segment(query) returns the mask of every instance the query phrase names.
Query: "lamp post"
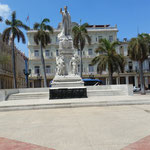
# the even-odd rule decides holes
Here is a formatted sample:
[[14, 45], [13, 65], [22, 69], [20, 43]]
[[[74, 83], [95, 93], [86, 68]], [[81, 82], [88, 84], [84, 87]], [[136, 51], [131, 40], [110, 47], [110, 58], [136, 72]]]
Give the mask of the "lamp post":
[[24, 69], [23, 68], [23, 72], [26, 77], [26, 79], [27, 89], [29, 86], [28, 81], [28, 77], [31, 73], [31, 69], [28, 70]]

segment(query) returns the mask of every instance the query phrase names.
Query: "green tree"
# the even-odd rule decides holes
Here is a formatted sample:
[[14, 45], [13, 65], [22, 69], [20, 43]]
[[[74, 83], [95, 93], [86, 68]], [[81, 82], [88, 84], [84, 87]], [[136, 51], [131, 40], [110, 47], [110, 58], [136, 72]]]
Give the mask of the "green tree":
[[51, 41], [50, 34], [53, 33], [53, 28], [49, 25], [46, 24], [50, 22], [50, 20], [46, 18], [44, 19], [43, 19], [41, 23], [35, 23], [34, 26], [34, 30], [38, 30], [37, 31], [34, 36], [34, 40], [37, 45], [41, 44], [40, 45], [41, 53], [41, 59], [42, 65], [44, 76], [44, 87], [47, 87], [46, 70], [45, 72], [45, 61], [43, 55], [43, 48], [45, 48]]
[[[118, 41], [112, 42], [108, 41], [110, 40], [104, 39], [100, 39], [98, 48], [95, 50], [96, 54], [97, 54], [99, 55], [92, 59], [91, 65], [93, 65], [97, 64], [97, 71], [101, 73], [107, 69], [108, 69], [109, 78], [109, 82], [110, 86], [112, 84], [113, 74], [114, 72], [118, 72], [120, 69], [121, 73], [124, 69], [123, 68], [124, 67], [122, 63], [121, 65], [121, 59], [122, 59], [124, 58], [120, 55], [116, 53], [116, 49], [115, 49], [120, 43]], [[122, 69], [121, 67], [122, 66]]]
[[132, 38], [129, 43], [128, 48], [129, 58], [134, 61], [137, 61], [139, 64], [140, 81], [141, 89], [141, 94], [145, 94], [144, 78], [143, 71], [143, 62], [147, 59], [148, 59], [149, 54], [150, 50], [150, 43], [149, 45], [150, 41], [150, 36], [147, 34], [139, 34], [136, 38]]
[[15, 59], [15, 48], [14, 41], [16, 37], [19, 43], [20, 42], [20, 38], [24, 44], [26, 41], [25, 42], [25, 37], [23, 33], [19, 28], [23, 28], [23, 29], [27, 30], [30, 28], [21, 22], [23, 21], [21, 21], [16, 19], [16, 12], [14, 11], [13, 13], [12, 11], [11, 20], [12, 21], [8, 20], [5, 21], [6, 25], [11, 26], [7, 28], [3, 31], [2, 37], [4, 42], [11, 44], [12, 52], [12, 60], [13, 72], [14, 84], [14, 88], [17, 88], [16, 75]]
[[85, 46], [86, 42], [86, 39], [89, 45], [91, 44], [91, 39], [89, 35], [88, 36], [88, 32], [86, 28], [87, 26], [88, 28], [88, 24], [86, 23], [82, 24], [84, 25], [78, 25], [74, 26], [72, 30], [73, 34], [73, 43], [75, 48], [79, 50], [80, 50], [80, 59], [81, 57], [80, 64], [80, 75], [82, 79], [82, 76], [83, 68], [82, 63], [82, 52]]

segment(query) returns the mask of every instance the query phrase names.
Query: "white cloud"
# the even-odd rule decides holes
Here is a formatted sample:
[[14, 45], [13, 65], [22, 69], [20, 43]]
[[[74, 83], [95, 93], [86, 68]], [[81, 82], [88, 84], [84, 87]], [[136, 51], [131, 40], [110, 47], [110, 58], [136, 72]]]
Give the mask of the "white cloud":
[[10, 7], [6, 4], [1, 4], [0, 2], [0, 16], [1, 16], [5, 19], [6, 19], [10, 16], [11, 12], [11, 11]]

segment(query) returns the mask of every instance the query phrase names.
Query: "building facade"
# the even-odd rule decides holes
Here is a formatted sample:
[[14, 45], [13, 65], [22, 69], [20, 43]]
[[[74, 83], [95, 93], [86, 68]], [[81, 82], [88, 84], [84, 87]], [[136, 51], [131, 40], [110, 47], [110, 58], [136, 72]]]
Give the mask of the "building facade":
[[[14, 87], [13, 84], [13, 79], [12, 64], [12, 60], [11, 56], [12, 58], [11, 48], [10, 46], [5, 44], [2, 40], [2, 38], [0, 35], [0, 54], [4, 54], [8, 56], [9, 58], [8, 62], [6, 63], [2, 63], [1, 61], [0, 66], [0, 89], [10, 89]], [[22, 52], [15, 47], [15, 58], [16, 70], [17, 86], [19, 88], [24, 88], [26, 87], [26, 83], [25, 76], [23, 72], [23, 69], [25, 69], [25, 59], [28, 59]]]
[[[97, 71], [97, 65], [93, 66], [90, 65], [92, 59], [97, 55], [94, 50], [98, 47], [99, 39], [105, 38], [111, 41], [112, 42], [117, 40], [117, 33], [118, 31], [117, 26], [113, 27], [112, 27], [108, 25], [90, 25], [87, 29], [88, 33], [91, 38], [91, 45], [86, 44], [83, 50], [83, 78], [90, 78], [92, 77], [100, 79], [103, 81], [103, 84], [108, 84], [108, 71], [103, 71], [100, 75]], [[28, 39], [29, 59], [29, 68], [31, 69], [30, 82], [30, 87], [43, 87], [43, 72], [41, 64], [40, 50], [40, 46], [35, 44], [34, 39], [34, 35], [37, 31], [31, 30], [27, 32]], [[113, 84], [132, 84], [136, 86], [139, 86], [139, 78], [138, 67], [138, 63], [136, 62], [131, 61], [128, 57], [128, 43], [126, 39], [124, 39], [124, 40], [116, 49], [117, 53], [120, 53], [127, 57], [128, 59], [125, 69], [125, 73], [114, 73]], [[52, 41], [51, 42], [43, 51], [44, 59], [45, 57], [45, 62], [47, 78], [47, 85], [54, 78], [56, 69], [56, 58], [59, 54], [58, 45], [58, 41], [57, 36], [61, 31], [61, 24], [59, 24], [58, 28], [54, 29], [54, 33], [50, 36]], [[144, 63], [145, 86], [150, 88], [150, 60], [146, 60]], [[77, 50], [76, 49], [76, 54], [79, 55], [81, 51]], [[78, 70], [80, 70], [80, 65], [78, 65]], [[75, 23], [73, 23], [74, 27]]]

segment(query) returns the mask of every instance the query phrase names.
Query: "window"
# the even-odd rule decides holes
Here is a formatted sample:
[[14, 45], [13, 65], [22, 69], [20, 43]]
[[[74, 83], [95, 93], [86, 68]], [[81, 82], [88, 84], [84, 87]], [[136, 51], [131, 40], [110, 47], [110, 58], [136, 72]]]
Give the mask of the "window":
[[113, 36], [111, 36], [113, 35], [109, 36], [109, 41], [112, 42], [113, 40]]
[[88, 55], [93, 55], [93, 53], [92, 49], [88, 49]]
[[45, 56], [48, 56], [46, 57], [50, 56], [50, 51], [49, 50], [45, 50]]
[[94, 67], [89, 64], [89, 72], [94, 72]]
[[39, 55], [39, 50], [34, 50], [34, 56], [38, 57]]
[[92, 36], [89, 36], [91, 40], [91, 44], [92, 42]]
[[56, 37], [56, 43], [58, 43], [59, 42], [57, 36]]
[[34, 71], [35, 69], [35, 74], [39, 74], [40, 72], [40, 67], [39, 66], [35, 66]]
[[51, 73], [51, 67], [50, 66], [46, 66], [46, 73], [49, 73], [47, 74]]
[[130, 61], [129, 63], [128, 61], [129, 71], [130, 72], [131, 72], [133, 68], [132, 61]]
[[120, 54], [123, 55], [124, 55], [124, 47], [122, 46], [120, 46]]
[[56, 50], [56, 56], [59, 56], [59, 52], [60, 51]]
[[78, 48], [78, 54], [80, 57], [80, 50]]
[[98, 36], [98, 43], [99, 41], [99, 40], [103, 38], [102, 36]]

